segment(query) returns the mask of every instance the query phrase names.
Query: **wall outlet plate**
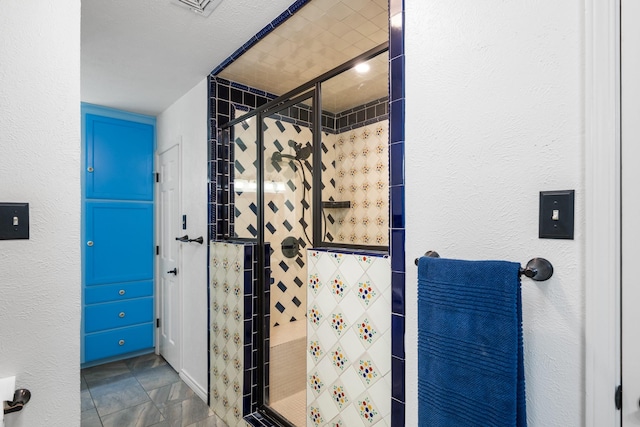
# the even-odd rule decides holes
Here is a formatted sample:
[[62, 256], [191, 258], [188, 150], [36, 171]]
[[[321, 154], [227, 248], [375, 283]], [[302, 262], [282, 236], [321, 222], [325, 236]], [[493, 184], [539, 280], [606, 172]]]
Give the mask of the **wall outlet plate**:
[[29, 239], [29, 203], [0, 203], [0, 240], [6, 240]]
[[540, 191], [539, 218], [539, 238], [560, 239], [574, 239], [574, 216], [575, 190], [564, 190], [560, 191]]

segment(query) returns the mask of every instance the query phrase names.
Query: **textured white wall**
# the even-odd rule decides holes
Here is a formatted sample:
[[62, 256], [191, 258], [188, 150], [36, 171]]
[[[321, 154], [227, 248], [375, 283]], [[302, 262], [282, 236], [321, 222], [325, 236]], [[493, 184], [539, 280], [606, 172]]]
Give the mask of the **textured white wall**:
[[181, 374], [186, 381], [196, 386], [201, 397], [206, 396], [207, 382], [207, 201], [207, 79], [205, 78], [157, 117], [157, 153], [163, 152], [181, 140], [182, 165], [181, 180], [182, 194], [181, 201], [183, 214], [187, 215], [187, 230], [183, 233], [195, 238], [202, 235], [206, 244], [200, 245], [193, 243], [181, 245], [181, 265], [177, 266], [182, 276], [183, 301], [182, 354], [182, 367]]
[[29, 388], [33, 395], [30, 403], [21, 413], [6, 415], [6, 427], [49, 426], [80, 426], [80, 420], [80, 173], [80, 1], [50, 2], [25, 2], [18, 0], [2, 1], [0, 17], [0, 179], [0, 202], [30, 202], [30, 240], [0, 241], [0, 377], [17, 374], [17, 386]]
[[[506, 259], [523, 263], [535, 256], [545, 257], [555, 265], [554, 277], [546, 283], [523, 279], [523, 308], [528, 421], [530, 426], [584, 426], [584, 326], [583, 253], [584, 249], [583, 116], [583, 13], [581, 0], [535, 2], [406, 0], [406, 129], [407, 297], [407, 425], [417, 425], [416, 272], [413, 259], [431, 248], [445, 257], [475, 259]], [[575, 241], [538, 239], [538, 191], [576, 189], [576, 216]]]

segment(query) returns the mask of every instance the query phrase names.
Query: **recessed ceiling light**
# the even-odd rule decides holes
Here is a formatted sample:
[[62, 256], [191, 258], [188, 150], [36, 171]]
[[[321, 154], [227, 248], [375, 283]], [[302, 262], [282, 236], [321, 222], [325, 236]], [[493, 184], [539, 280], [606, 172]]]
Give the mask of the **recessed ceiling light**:
[[370, 65], [367, 63], [360, 63], [355, 66], [356, 73], [357, 72], [362, 74], [368, 72], [370, 69]]

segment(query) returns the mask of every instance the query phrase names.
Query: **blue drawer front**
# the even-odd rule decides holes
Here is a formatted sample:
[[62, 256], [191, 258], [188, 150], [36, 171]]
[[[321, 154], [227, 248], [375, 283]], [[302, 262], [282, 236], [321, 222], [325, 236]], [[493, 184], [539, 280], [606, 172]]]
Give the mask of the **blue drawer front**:
[[153, 324], [149, 323], [115, 330], [91, 334], [85, 336], [85, 356], [84, 361], [88, 362], [153, 347]]
[[153, 281], [145, 281], [99, 286], [85, 287], [85, 304], [93, 304], [107, 302], [117, 301], [134, 298], [153, 296]]
[[153, 321], [153, 298], [142, 298], [139, 299], [92, 305], [85, 307], [85, 333], [89, 333], [104, 330], [123, 327]]

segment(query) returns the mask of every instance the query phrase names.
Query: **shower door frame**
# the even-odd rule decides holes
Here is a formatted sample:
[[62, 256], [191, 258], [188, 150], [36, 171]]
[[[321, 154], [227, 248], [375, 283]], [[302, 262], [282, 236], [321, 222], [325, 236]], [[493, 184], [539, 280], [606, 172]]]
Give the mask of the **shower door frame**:
[[[258, 352], [256, 364], [258, 385], [256, 390], [258, 411], [283, 427], [296, 427], [267, 404], [269, 380], [265, 367], [268, 360], [269, 346], [267, 330], [271, 326], [263, 321], [270, 310], [270, 303], [264, 295], [268, 287], [270, 271], [266, 271], [266, 258], [264, 230], [265, 220], [263, 207], [265, 202], [264, 187], [265, 167], [263, 118], [308, 99], [312, 97], [312, 114], [311, 118], [313, 167], [312, 187], [318, 190], [313, 192], [311, 206], [312, 212], [312, 237], [311, 247], [320, 248], [342, 248], [356, 250], [378, 251], [382, 253], [388, 253], [388, 246], [360, 245], [327, 242], [323, 240], [320, 216], [313, 213], [322, 206], [322, 175], [316, 172], [322, 170], [321, 150], [322, 138], [322, 83], [352, 68], [359, 63], [370, 59], [389, 51], [389, 42], [385, 42], [273, 100], [218, 127], [220, 134], [229, 131], [230, 147], [225, 156], [230, 156], [232, 132], [234, 126], [249, 118], [256, 117], [256, 161], [258, 166], [256, 170], [256, 203], [258, 207], [256, 214], [257, 243], [257, 266], [259, 277], [256, 291], [257, 301], [256, 311], [260, 324], [257, 329], [258, 344], [262, 350]], [[221, 218], [227, 225], [227, 235], [230, 236], [232, 211], [225, 208], [226, 218]], [[232, 202], [227, 200], [227, 207]], [[232, 180], [230, 172], [228, 180]]]

